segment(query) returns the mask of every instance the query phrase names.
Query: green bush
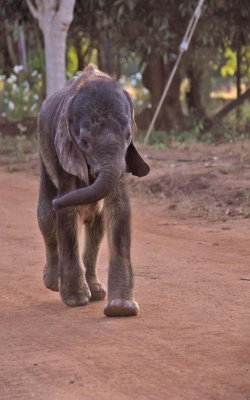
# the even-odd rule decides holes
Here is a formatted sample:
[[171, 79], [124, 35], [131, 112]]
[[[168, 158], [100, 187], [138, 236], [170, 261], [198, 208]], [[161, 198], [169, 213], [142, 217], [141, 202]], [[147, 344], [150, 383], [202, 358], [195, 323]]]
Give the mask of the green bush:
[[44, 88], [42, 75], [35, 70], [30, 73], [28, 72], [24, 72], [22, 66], [15, 66], [12, 73], [7, 79], [5, 75], [0, 76], [0, 107], [2, 115], [11, 121], [16, 121], [21, 120], [26, 116], [36, 116], [44, 98]]

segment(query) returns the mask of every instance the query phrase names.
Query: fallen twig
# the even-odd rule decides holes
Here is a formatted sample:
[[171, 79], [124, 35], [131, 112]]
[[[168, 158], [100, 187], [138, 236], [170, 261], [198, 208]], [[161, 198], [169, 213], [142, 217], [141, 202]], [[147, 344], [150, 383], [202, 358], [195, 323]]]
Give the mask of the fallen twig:
[[200, 157], [199, 157], [195, 159], [191, 159], [179, 158], [175, 159], [177, 158], [172, 158], [156, 157], [148, 155], [145, 155], [145, 158], [159, 161], [166, 161], [183, 162], [195, 162], [200, 160]]

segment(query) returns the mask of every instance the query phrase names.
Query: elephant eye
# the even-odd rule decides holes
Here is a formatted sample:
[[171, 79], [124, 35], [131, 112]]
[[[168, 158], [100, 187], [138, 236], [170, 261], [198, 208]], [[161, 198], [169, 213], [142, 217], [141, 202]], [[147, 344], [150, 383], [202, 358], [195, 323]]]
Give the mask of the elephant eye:
[[86, 151], [89, 147], [89, 144], [88, 143], [85, 139], [81, 138], [80, 137], [79, 142], [82, 148], [83, 147]]

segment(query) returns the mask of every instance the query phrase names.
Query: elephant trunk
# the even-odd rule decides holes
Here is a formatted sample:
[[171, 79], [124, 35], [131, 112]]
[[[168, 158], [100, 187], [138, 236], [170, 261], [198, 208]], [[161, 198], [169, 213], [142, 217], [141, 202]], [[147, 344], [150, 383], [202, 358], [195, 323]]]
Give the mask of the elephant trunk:
[[95, 182], [90, 186], [70, 192], [65, 195], [53, 200], [53, 206], [55, 210], [58, 210], [65, 207], [75, 206], [87, 204], [99, 201], [100, 200], [107, 196], [117, 183], [121, 175], [120, 171], [114, 170], [112, 172], [102, 171], [98, 176]]

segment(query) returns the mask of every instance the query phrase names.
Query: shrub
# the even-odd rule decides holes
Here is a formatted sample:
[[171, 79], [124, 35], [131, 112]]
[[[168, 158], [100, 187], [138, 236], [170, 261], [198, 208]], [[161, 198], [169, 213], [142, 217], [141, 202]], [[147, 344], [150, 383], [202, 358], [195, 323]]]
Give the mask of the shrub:
[[42, 103], [44, 96], [43, 76], [35, 70], [31, 72], [24, 72], [22, 66], [15, 66], [12, 73], [7, 79], [5, 75], [0, 76], [0, 108], [3, 116], [5, 116], [8, 120], [13, 121], [22, 120], [26, 116], [36, 116]]

